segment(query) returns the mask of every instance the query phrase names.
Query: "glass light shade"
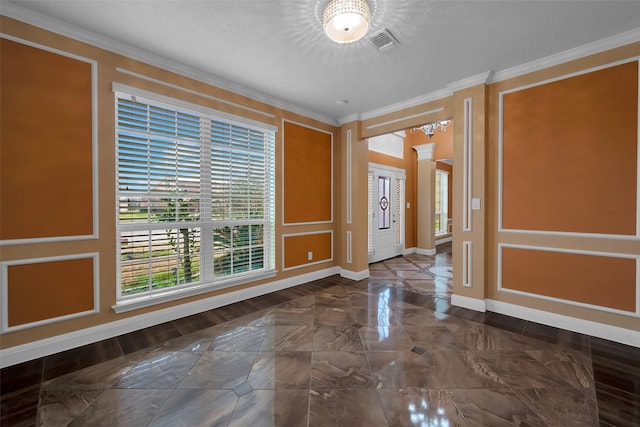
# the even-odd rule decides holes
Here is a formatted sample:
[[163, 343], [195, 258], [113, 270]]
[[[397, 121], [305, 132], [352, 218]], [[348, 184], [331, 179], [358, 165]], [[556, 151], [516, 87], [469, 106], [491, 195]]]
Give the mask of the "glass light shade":
[[333, 41], [341, 44], [354, 42], [360, 39], [367, 33], [370, 22], [370, 11], [368, 3], [364, 0], [331, 0], [324, 10], [323, 19], [324, 30], [327, 36]]

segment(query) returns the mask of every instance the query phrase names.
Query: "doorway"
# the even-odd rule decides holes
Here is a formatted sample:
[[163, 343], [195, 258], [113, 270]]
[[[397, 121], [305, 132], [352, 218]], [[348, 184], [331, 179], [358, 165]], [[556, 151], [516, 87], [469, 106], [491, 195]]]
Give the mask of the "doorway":
[[368, 255], [370, 263], [377, 262], [403, 254], [405, 246], [405, 219], [404, 215], [406, 170], [377, 164], [369, 163], [368, 178]]

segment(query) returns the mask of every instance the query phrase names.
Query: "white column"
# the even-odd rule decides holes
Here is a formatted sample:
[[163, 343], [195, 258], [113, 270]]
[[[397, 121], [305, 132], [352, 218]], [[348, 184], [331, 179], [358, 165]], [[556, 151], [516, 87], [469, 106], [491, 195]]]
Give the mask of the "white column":
[[435, 184], [435, 162], [433, 158], [435, 143], [431, 143], [412, 147], [416, 150], [418, 159], [417, 170], [417, 222], [416, 226], [417, 234], [417, 253], [427, 255], [435, 255], [435, 226], [434, 222]]

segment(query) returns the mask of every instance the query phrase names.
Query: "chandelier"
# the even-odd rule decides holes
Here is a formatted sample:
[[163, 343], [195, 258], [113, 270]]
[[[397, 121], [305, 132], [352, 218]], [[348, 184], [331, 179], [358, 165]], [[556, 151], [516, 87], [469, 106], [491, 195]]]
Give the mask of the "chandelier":
[[324, 11], [323, 18], [323, 24], [325, 33], [332, 41], [342, 44], [354, 42], [360, 39], [367, 33], [370, 22], [370, 9], [366, 0], [331, 0], [327, 5]]
[[421, 131], [424, 132], [430, 139], [434, 135], [435, 131], [441, 131], [443, 132], [451, 125], [452, 121], [450, 120], [443, 120], [428, 124], [418, 127], [411, 129], [412, 134], [413, 133]]

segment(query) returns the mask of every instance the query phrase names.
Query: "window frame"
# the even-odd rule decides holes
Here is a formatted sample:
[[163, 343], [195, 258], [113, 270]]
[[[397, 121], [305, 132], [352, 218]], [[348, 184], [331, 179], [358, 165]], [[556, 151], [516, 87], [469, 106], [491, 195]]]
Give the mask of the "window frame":
[[[277, 274], [275, 266], [275, 138], [277, 131], [276, 126], [233, 115], [198, 105], [120, 84], [113, 83], [114, 96], [115, 160], [115, 209], [117, 276], [116, 303], [112, 308], [118, 313], [229, 287], [273, 277]], [[119, 187], [119, 136], [118, 106], [120, 98], [129, 99], [160, 108], [197, 115], [200, 120], [199, 142], [200, 146], [200, 162], [199, 216], [197, 220], [185, 222], [134, 222], [127, 224], [120, 221], [120, 200], [123, 195]], [[212, 121], [221, 122], [228, 126], [236, 126], [265, 133], [264, 167], [264, 211], [261, 218], [231, 219], [233, 218], [213, 219], [210, 201], [212, 190], [212, 151], [214, 146], [211, 135]], [[122, 231], [137, 230], [146, 231], [175, 229], [178, 235], [185, 224], [189, 224], [188, 228], [197, 229], [202, 242], [208, 242], [211, 236], [211, 244], [200, 244], [199, 252], [200, 274], [198, 281], [178, 284], [167, 288], [153, 289], [130, 295], [122, 295], [122, 256], [120, 239]], [[261, 268], [222, 276], [214, 274], [213, 239], [215, 229], [227, 226], [243, 226], [250, 224], [263, 224], [262, 238], [263, 260]]]
[[[437, 185], [438, 180], [436, 179], [434, 183], [436, 196], [439, 192], [441, 210], [436, 210], [436, 204], [434, 199], [434, 231], [435, 236], [440, 236], [448, 234], [448, 201], [450, 196], [449, 193], [448, 182], [449, 172], [441, 169], [436, 169], [435, 171], [436, 177], [440, 176], [440, 189]], [[440, 215], [441, 229], [436, 229], [436, 218]]]

